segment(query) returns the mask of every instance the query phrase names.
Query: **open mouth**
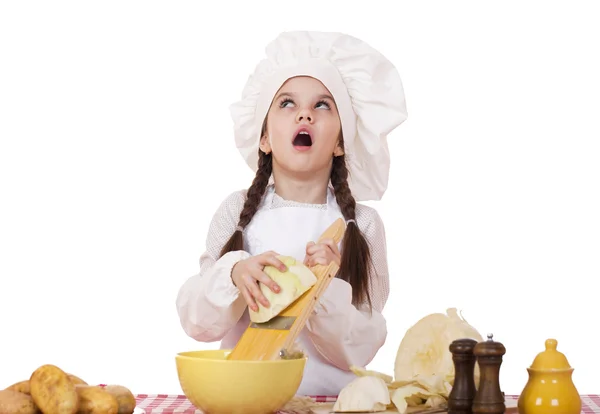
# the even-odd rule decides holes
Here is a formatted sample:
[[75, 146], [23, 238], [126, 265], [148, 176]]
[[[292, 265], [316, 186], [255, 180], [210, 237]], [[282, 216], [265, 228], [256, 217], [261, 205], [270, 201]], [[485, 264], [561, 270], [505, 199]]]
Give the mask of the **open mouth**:
[[311, 147], [312, 145], [312, 138], [309, 132], [305, 130], [300, 130], [296, 135], [293, 140], [292, 144], [296, 147]]

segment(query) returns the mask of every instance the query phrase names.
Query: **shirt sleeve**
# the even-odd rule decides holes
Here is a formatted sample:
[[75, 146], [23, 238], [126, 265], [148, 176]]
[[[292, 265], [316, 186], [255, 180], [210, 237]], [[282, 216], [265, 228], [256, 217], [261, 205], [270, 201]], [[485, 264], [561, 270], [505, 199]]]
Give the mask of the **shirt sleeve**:
[[200, 342], [212, 342], [221, 340], [238, 321], [247, 307], [246, 302], [231, 280], [231, 272], [235, 263], [250, 256], [245, 250], [229, 252], [219, 259], [221, 249], [235, 231], [245, 199], [245, 191], [238, 191], [227, 197], [221, 204], [211, 220], [206, 241], [206, 249], [200, 258], [200, 269], [198, 273], [185, 281], [179, 290], [176, 302], [176, 306], [181, 326], [187, 335]]
[[333, 365], [344, 370], [349, 370], [350, 366], [366, 367], [384, 344], [387, 336], [387, 324], [382, 312], [389, 295], [389, 280], [385, 231], [382, 220], [375, 209], [361, 205], [360, 215], [357, 204], [357, 222], [366, 238], [371, 250], [372, 269], [369, 291], [372, 303], [372, 309], [368, 309], [368, 302], [356, 307], [352, 303], [352, 286], [340, 278], [333, 279], [307, 322], [307, 330], [312, 341], [321, 355]]

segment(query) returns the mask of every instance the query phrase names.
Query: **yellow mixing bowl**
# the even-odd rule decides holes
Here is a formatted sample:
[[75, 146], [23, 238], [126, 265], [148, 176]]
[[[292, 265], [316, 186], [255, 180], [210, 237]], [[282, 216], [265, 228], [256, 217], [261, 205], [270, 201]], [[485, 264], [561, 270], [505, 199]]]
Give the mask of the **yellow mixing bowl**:
[[297, 359], [266, 361], [242, 361], [225, 359], [231, 350], [201, 350], [199, 351], [181, 352], [176, 355], [176, 365], [180, 384], [185, 395], [191, 403], [206, 414], [266, 414], [276, 412], [294, 397], [302, 380], [307, 357]]

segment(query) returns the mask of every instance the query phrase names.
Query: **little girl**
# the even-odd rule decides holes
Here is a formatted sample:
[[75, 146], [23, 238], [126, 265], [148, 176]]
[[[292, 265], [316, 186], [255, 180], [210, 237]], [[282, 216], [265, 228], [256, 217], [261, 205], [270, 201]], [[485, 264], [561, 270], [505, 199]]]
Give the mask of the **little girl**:
[[[257, 310], [256, 300], [269, 307], [258, 286], [259, 280], [277, 293], [279, 288], [262, 270], [267, 264], [286, 270], [276, 255], [292, 256], [308, 265], [338, 263], [341, 268], [316, 307], [298, 341], [308, 357], [305, 373], [298, 393], [302, 395], [335, 395], [355, 377], [349, 370], [350, 365], [365, 367], [386, 341], [387, 327], [382, 312], [388, 298], [389, 280], [384, 226], [376, 210], [356, 202], [381, 199], [387, 187], [389, 169], [388, 134], [407, 118], [402, 82], [395, 67], [381, 54], [356, 38], [336, 33], [308, 32], [285, 32], [267, 47], [267, 58], [260, 62], [244, 89], [242, 100], [231, 107], [237, 147], [256, 175], [249, 189], [234, 192], [224, 200], [212, 218], [204, 252], [200, 259], [200, 272], [183, 283], [177, 298], [177, 308], [182, 327], [190, 337], [203, 342], [221, 341], [221, 348], [232, 349], [249, 324], [248, 307]], [[322, 232], [340, 216], [347, 224], [343, 240], [338, 247], [331, 239], [315, 245]]]

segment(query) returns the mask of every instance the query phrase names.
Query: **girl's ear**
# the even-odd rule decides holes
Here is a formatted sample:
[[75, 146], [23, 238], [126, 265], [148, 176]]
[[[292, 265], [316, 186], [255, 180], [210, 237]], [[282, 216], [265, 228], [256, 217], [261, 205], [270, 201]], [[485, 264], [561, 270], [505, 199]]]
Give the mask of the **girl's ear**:
[[335, 148], [333, 154], [333, 155], [337, 157], [338, 156], [344, 155], [344, 151], [342, 147], [338, 144]]
[[344, 155], [343, 142], [343, 136], [341, 128], [340, 129], [336, 146], [333, 153], [334, 157], [336, 157]]
[[266, 134], [261, 137], [261, 138], [259, 146], [260, 150], [262, 150], [265, 154], [269, 154], [272, 150], [270, 144], [267, 134]]

